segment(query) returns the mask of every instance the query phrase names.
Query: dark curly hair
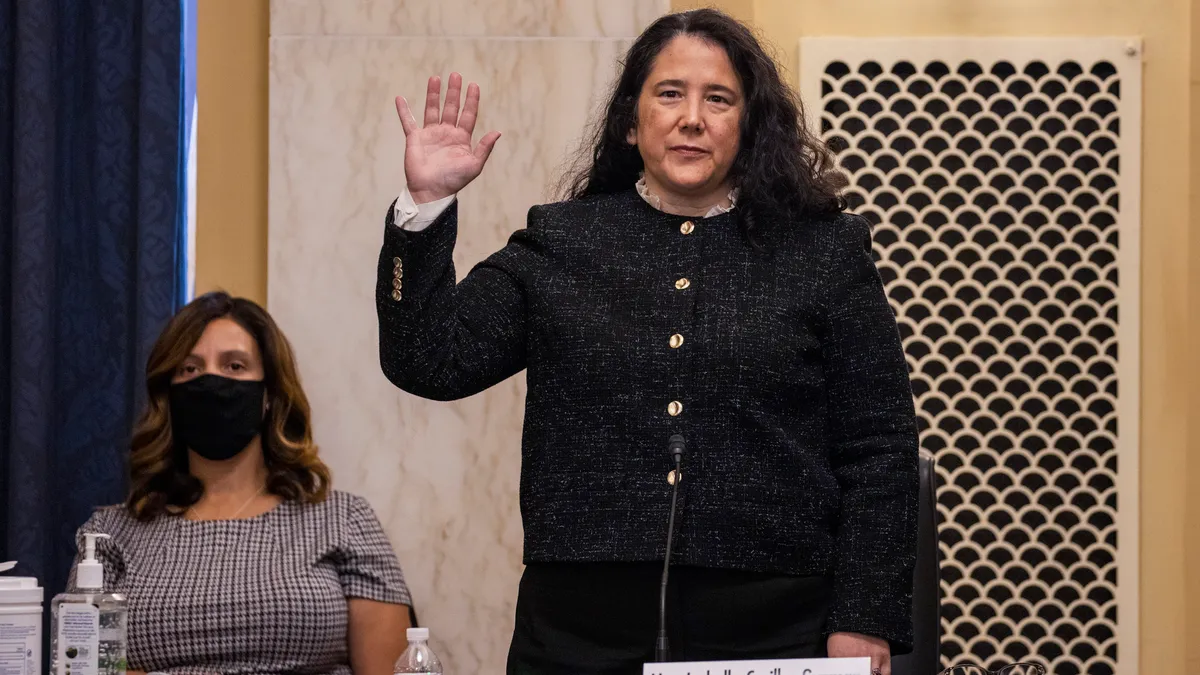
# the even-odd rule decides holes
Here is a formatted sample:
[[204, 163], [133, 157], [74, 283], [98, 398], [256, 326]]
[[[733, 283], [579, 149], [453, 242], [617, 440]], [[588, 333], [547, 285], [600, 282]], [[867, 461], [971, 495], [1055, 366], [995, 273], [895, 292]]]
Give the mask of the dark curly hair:
[[567, 173], [560, 188], [565, 199], [579, 199], [633, 189], [644, 164], [637, 148], [627, 142], [627, 133], [636, 125], [638, 97], [659, 53], [678, 35], [692, 35], [724, 48], [740, 80], [746, 100], [740, 126], [740, 149], [729, 172], [732, 185], [739, 190], [736, 212], [740, 228], [749, 241], [756, 242], [755, 232], [767, 221], [792, 221], [833, 216], [847, 208], [839, 190], [847, 184], [844, 176], [835, 169], [833, 156], [825, 144], [807, 129], [799, 96], [782, 78], [775, 63], [748, 27], [716, 9], [700, 9], [662, 16], [641, 34], [628, 52], [603, 116], [585, 147], [594, 148], [589, 156], [581, 152], [578, 166]]

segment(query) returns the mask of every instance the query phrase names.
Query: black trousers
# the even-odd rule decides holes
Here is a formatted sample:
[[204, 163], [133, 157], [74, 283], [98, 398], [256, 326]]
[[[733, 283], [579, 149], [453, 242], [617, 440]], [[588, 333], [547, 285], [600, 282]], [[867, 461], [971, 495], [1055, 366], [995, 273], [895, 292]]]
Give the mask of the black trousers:
[[[516, 611], [516, 623], [507, 663], [508, 674], [641, 675], [643, 663], [653, 661], [658, 625], [658, 603], [662, 563], [537, 563], [527, 566], [520, 583]], [[795, 577], [690, 567], [672, 567], [667, 602], [667, 628], [673, 661], [767, 658], [808, 658], [825, 656], [824, 630], [832, 595], [832, 580], [826, 577]]]

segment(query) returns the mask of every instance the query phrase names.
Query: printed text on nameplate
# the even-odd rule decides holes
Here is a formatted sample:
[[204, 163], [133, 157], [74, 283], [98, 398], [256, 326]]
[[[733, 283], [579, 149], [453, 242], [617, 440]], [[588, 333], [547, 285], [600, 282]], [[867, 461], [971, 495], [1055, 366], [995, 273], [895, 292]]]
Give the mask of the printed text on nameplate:
[[654, 663], [644, 664], [643, 675], [870, 675], [870, 658], [787, 659], [779, 659], [736, 661]]

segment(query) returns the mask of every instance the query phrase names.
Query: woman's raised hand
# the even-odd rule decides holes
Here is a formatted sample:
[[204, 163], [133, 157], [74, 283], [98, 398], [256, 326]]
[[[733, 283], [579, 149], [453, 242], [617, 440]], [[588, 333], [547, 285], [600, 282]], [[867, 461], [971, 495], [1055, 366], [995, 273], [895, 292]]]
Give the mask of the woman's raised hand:
[[479, 109], [480, 89], [476, 83], [469, 84], [461, 111], [462, 76], [451, 72], [444, 107], [440, 103], [441, 78], [434, 76], [428, 82], [423, 125], [419, 125], [404, 97], [396, 97], [396, 107], [406, 138], [404, 166], [409, 191], [417, 204], [434, 201], [457, 193], [480, 174], [500, 134], [494, 131], [487, 133], [472, 147], [472, 137]]

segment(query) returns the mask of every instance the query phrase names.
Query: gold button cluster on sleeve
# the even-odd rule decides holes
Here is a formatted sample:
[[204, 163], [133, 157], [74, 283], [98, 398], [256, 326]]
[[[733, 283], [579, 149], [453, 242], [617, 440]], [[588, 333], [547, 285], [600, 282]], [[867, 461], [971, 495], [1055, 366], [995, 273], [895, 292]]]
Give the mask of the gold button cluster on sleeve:
[[401, 258], [397, 256], [393, 258], [394, 267], [393, 274], [393, 280], [392, 284], [393, 290], [391, 296], [394, 301], [399, 302], [402, 298], [402, 286], [403, 266]]

